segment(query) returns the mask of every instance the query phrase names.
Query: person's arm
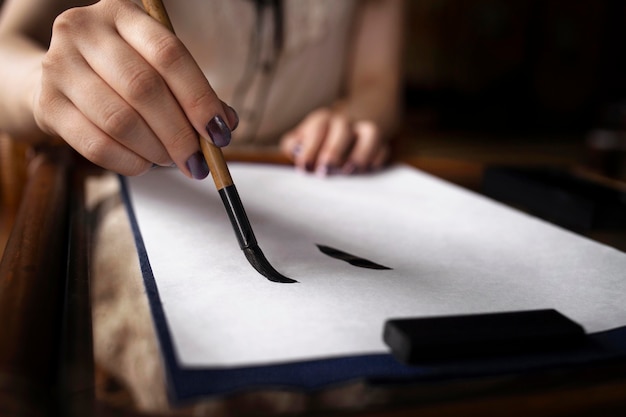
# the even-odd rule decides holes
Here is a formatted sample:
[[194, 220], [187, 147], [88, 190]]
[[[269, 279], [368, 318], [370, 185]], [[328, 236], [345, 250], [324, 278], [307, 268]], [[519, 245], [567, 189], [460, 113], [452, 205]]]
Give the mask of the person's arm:
[[43, 2], [35, 0], [6, 0], [0, 14], [0, 62], [4, 63], [0, 68], [0, 130], [10, 133], [13, 138], [36, 142], [42, 140], [45, 136], [35, 122], [32, 107], [32, 98], [37, 84], [41, 77], [41, 61], [49, 44], [49, 33], [54, 19], [63, 9], [78, 5], [76, 1], [55, 0]]
[[236, 113], [219, 99], [187, 50], [176, 37], [132, 2], [125, 0], [102, 0], [91, 5], [85, 1], [55, 0], [7, 0], [0, 18], [0, 116], [0, 129], [16, 137], [39, 138], [44, 134], [62, 138], [86, 158], [103, 167], [127, 175], [136, 175], [147, 171], [153, 164], [168, 165], [175, 163], [184, 174], [190, 177], [204, 177], [209, 171], [199, 150], [198, 134], [211, 139], [220, 147], [230, 141], [230, 127], [236, 125]]
[[289, 155], [294, 155], [294, 161], [300, 168], [309, 171], [313, 170], [322, 175], [331, 172], [363, 172], [380, 168], [388, 158], [390, 149], [389, 142], [397, 131], [401, 117], [402, 52], [404, 39], [404, 0], [365, 0], [361, 5], [357, 18], [346, 82], [346, 95], [331, 108], [320, 109], [312, 113], [299, 125], [283, 137], [280, 148]]

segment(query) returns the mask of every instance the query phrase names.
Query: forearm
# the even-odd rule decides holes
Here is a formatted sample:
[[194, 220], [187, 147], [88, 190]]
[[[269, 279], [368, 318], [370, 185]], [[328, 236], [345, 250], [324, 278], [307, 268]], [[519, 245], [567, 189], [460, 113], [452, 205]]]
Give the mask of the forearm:
[[11, 134], [13, 138], [30, 142], [38, 142], [48, 137], [38, 127], [34, 116], [35, 92], [40, 89], [42, 69], [41, 64], [50, 42], [51, 28], [56, 17], [63, 11], [73, 7], [83, 6], [94, 2], [91, 0], [5, 0], [0, 17], [0, 60], [3, 64], [0, 68], [0, 130]]
[[3, 34], [0, 38], [0, 62], [6, 63], [0, 67], [0, 129], [18, 140], [26, 140], [30, 142], [39, 142], [46, 136], [38, 127], [33, 116], [33, 103], [36, 86], [41, 78], [41, 61], [45, 51], [39, 46], [30, 40], [19, 35]]
[[362, 7], [356, 22], [356, 27], [349, 67], [346, 74], [345, 95], [338, 105], [347, 116], [354, 120], [369, 120], [377, 125], [384, 139], [389, 139], [397, 132], [402, 116], [401, 94], [402, 80], [402, 53], [404, 46], [404, 4], [402, 0], [368, 0], [360, 3]]

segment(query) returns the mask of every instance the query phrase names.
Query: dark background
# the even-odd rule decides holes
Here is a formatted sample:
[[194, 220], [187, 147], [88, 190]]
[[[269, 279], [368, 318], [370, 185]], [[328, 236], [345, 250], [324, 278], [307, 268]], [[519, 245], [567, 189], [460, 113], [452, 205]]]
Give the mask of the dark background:
[[593, 128], [625, 124], [621, 102], [626, 98], [626, 1], [615, 0], [408, 0], [408, 23], [406, 63], [406, 102], [410, 116], [409, 122], [426, 129], [515, 134], [561, 133], [579, 136]]

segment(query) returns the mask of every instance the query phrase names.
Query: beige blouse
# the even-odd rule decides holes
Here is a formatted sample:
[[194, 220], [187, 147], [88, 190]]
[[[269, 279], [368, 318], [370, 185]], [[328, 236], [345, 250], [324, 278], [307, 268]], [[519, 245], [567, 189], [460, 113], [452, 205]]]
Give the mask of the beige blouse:
[[349, 49], [351, 28], [358, 2], [354, 0], [284, 0], [282, 47], [277, 48], [276, 41], [277, 16], [272, 6], [256, 7], [258, 2], [251, 0], [164, 0], [165, 4], [176, 32], [197, 61], [220, 98], [236, 109], [240, 117], [240, 124], [233, 136], [233, 143], [276, 144], [281, 134], [293, 127], [312, 110], [332, 104], [341, 93]]

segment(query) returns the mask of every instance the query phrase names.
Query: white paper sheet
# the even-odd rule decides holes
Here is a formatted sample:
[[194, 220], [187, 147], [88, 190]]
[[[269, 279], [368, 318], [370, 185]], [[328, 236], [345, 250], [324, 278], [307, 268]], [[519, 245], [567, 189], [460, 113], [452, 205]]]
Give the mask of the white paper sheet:
[[[589, 333], [626, 325], [626, 253], [603, 246], [408, 167], [399, 166], [372, 176], [319, 178], [300, 174], [288, 167], [230, 163], [230, 170], [263, 252], [275, 268], [300, 283], [284, 284], [270, 282], [252, 269], [242, 253], [212, 181], [190, 181], [174, 169], [155, 170], [146, 175], [128, 179], [131, 198], [180, 363], [187, 366], [219, 367], [256, 365], [388, 351], [381, 338], [384, 323], [387, 318], [554, 308], [582, 324]], [[324, 244], [394, 269], [379, 270], [359, 268], [321, 253], [315, 244]]]

